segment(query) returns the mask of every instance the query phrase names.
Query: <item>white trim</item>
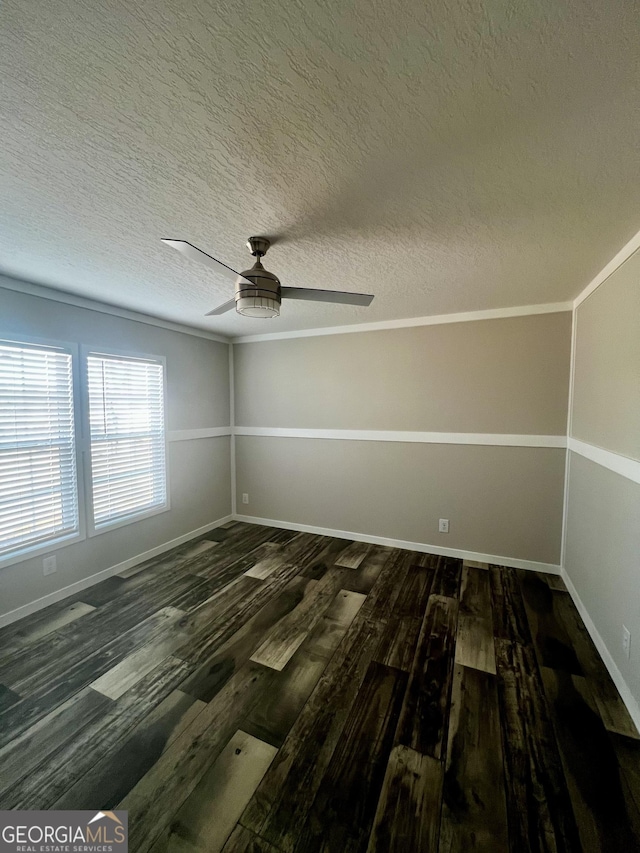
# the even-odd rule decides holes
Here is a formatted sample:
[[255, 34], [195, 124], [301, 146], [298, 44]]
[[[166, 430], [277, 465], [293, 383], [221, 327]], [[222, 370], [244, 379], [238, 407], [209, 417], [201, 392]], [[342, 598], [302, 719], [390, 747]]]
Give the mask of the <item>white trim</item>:
[[349, 440], [364, 441], [393, 442], [503, 446], [562, 448], [567, 448], [566, 436], [503, 434], [430, 432], [377, 430], [317, 429], [256, 427], [236, 426], [233, 433], [238, 436], [259, 436], [299, 438]]
[[376, 536], [354, 532], [251, 516], [235, 513], [233, 520], [254, 524], [309, 533], [391, 547], [407, 550], [494, 564], [509, 567], [542, 572], [559, 576], [561, 568], [559, 565], [499, 556], [464, 550], [448, 548], [429, 544]]
[[573, 438], [569, 436], [568, 441], [569, 450], [576, 453], [617, 474], [640, 485], [640, 461]]
[[574, 299], [573, 304], [574, 310], [586, 299], [608, 278], [640, 249], [640, 230], [629, 241], [596, 276], [578, 296]]
[[229, 343], [229, 338], [206, 330], [163, 319], [89, 298], [0, 274], [0, 288], [27, 294], [57, 302], [91, 310], [181, 333], [204, 338], [223, 343]]
[[563, 497], [561, 537], [561, 546], [560, 565], [564, 567], [565, 561], [567, 530], [567, 525], [569, 506], [570, 474], [570, 464], [571, 454], [568, 447], [565, 453], [565, 469], [564, 474]]
[[481, 310], [449, 314], [389, 320], [349, 325], [240, 336], [233, 338], [233, 343], [241, 343], [278, 340], [284, 339], [352, 333], [455, 323], [495, 319], [572, 311], [573, 302], [564, 302]]
[[236, 456], [235, 433], [235, 388], [234, 357], [233, 344], [229, 343], [229, 408], [231, 429], [230, 452], [231, 503], [231, 510], [234, 514], [237, 508], [236, 499], [237, 494], [236, 481]]
[[640, 732], [640, 707], [627, 684], [589, 614], [587, 609], [581, 600], [575, 587], [564, 566], [561, 570], [561, 575], [587, 630], [615, 685], [636, 727]]
[[146, 561], [226, 523], [234, 519], [231, 514], [226, 516], [163, 544], [81, 580], [4, 614], [0, 615], [0, 629], [16, 621], [41, 610], [76, 593], [93, 586], [103, 580]]
[[168, 442], [175, 442], [202, 439], [227, 436], [232, 436], [232, 430], [230, 426], [225, 426], [221, 427], [197, 428], [192, 429], [174, 430], [168, 432]]
[[567, 451], [565, 455], [565, 467], [563, 501], [563, 509], [561, 535], [561, 565], [564, 566], [567, 530], [567, 523], [569, 504], [570, 474], [570, 467], [569, 436], [571, 435], [573, 414], [575, 359], [577, 340], [577, 312], [573, 310], [572, 315], [570, 354], [569, 379], [566, 432], [567, 436]]

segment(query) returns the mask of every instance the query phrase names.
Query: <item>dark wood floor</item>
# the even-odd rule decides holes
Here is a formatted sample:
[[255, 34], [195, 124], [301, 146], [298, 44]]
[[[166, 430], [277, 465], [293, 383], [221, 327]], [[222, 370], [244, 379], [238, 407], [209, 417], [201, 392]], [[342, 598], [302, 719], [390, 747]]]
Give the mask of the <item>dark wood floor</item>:
[[236, 522], [0, 631], [0, 809], [128, 809], [132, 852], [324, 851], [539, 852], [640, 851], [640, 739], [561, 581], [554, 577]]

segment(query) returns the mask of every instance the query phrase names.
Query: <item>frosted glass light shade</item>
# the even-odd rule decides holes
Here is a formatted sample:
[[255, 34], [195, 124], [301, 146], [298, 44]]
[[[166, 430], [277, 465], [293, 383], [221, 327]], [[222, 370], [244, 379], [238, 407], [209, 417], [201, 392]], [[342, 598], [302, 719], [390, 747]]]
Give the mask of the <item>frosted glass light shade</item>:
[[259, 318], [269, 318], [279, 316], [280, 310], [280, 304], [278, 300], [260, 296], [242, 296], [236, 300], [236, 311], [244, 316]]

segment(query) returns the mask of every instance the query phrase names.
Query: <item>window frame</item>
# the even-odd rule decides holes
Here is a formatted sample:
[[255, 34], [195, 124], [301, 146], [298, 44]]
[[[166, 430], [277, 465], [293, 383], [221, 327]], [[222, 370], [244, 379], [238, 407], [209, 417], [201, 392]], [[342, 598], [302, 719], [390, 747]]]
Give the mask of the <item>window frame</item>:
[[[92, 538], [166, 512], [171, 510], [171, 495], [167, 401], [167, 361], [165, 356], [109, 347], [82, 345], [80, 349], [80, 357], [82, 368], [81, 397], [83, 444], [83, 462], [80, 477], [83, 481], [84, 491], [86, 498], [86, 529], [88, 538]], [[166, 499], [163, 505], [144, 510], [110, 522], [105, 522], [96, 527], [94, 518], [91, 447], [90, 408], [88, 373], [88, 356], [102, 356], [125, 360], [134, 360], [158, 363], [162, 365], [163, 373], [163, 420], [165, 463], [165, 489]]]
[[[53, 539], [24, 546], [0, 557], [0, 570], [53, 552], [88, 539], [169, 511], [171, 507], [170, 446], [168, 424], [168, 381], [167, 360], [165, 356], [105, 346], [93, 346], [47, 337], [5, 333], [0, 336], [0, 344], [60, 350], [71, 355], [72, 390], [78, 514], [78, 531], [71, 533], [64, 533]], [[117, 358], [155, 362], [161, 364], [163, 369], [163, 425], [164, 433], [166, 501], [163, 505], [139, 512], [113, 522], [103, 524], [96, 528], [94, 524], [91, 455], [91, 439], [89, 413], [88, 355], [103, 355]]]
[[87, 539], [87, 518], [86, 497], [82, 473], [83, 469], [82, 398], [79, 363], [80, 359], [80, 347], [75, 343], [37, 336], [4, 334], [0, 339], [2, 345], [39, 349], [60, 350], [71, 356], [72, 402], [76, 470], [75, 474], [78, 514], [78, 530], [70, 533], [62, 533], [54, 538], [19, 547], [0, 557], [0, 569], [14, 565], [60, 549]]

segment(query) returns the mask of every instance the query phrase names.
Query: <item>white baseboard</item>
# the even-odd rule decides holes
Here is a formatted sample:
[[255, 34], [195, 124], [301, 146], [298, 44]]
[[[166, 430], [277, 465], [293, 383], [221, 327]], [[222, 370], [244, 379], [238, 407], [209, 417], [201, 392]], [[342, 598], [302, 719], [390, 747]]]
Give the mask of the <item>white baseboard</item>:
[[631, 692], [606, 645], [589, 614], [565, 568], [561, 569], [561, 575], [587, 630], [611, 677], [636, 727], [640, 733], [640, 706]]
[[299, 531], [392, 547], [424, 553], [428, 553], [494, 564], [509, 567], [542, 572], [555, 575], [561, 574], [559, 565], [486, 554], [477, 552], [450, 548], [434, 545], [394, 539], [353, 532], [258, 517], [236, 514], [233, 519], [243, 522]]
[[126, 570], [163, 553], [224, 524], [234, 519], [232, 515], [226, 516], [129, 559], [49, 594], [0, 616], [0, 629], [16, 621], [92, 586], [107, 578]]

